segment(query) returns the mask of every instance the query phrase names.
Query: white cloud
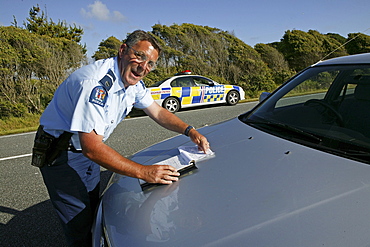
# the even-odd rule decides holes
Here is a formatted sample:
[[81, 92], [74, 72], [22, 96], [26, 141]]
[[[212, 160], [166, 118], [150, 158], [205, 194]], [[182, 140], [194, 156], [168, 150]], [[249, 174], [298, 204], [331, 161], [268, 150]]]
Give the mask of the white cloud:
[[93, 18], [102, 21], [106, 21], [121, 22], [126, 20], [125, 16], [118, 11], [113, 11], [113, 13], [109, 10], [107, 6], [100, 1], [96, 1], [92, 4], [88, 5], [88, 10], [85, 10], [83, 7], [80, 12], [84, 17], [89, 18]]
[[120, 22], [125, 20], [126, 18], [126, 17], [122, 15], [119, 11], [113, 11], [114, 14], [113, 19], [115, 21]]

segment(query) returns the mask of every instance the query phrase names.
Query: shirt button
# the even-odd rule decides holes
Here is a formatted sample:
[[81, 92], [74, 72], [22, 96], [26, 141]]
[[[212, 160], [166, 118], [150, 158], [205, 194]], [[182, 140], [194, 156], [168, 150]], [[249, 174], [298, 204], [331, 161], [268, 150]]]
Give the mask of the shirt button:
[[115, 123], [114, 122], [114, 120], [111, 120], [111, 124]]

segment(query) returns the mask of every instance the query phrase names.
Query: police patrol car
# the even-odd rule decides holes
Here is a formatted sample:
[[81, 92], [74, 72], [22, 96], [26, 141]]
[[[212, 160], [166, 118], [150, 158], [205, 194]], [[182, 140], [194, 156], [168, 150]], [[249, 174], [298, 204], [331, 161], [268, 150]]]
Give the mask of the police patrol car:
[[181, 108], [220, 103], [226, 103], [229, 105], [234, 105], [245, 98], [245, 93], [241, 87], [232, 85], [223, 85], [203, 76], [195, 75], [191, 75], [191, 71], [188, 70], [178, 73], [174, 76], [158, 82], [148, 87], [154, 100], [159, 104], [171, 112], [176, 112]]

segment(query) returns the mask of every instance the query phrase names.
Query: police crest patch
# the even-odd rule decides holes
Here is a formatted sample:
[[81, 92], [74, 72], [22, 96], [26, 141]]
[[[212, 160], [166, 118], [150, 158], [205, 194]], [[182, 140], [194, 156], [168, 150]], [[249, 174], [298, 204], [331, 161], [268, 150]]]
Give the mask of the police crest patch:
[[90, 95], [89, 102], [96, 104], [103, 107], [105, 105], [107, 98], [107, 93], [106, 89], [102, 86], [96, 86], [92, 91]]

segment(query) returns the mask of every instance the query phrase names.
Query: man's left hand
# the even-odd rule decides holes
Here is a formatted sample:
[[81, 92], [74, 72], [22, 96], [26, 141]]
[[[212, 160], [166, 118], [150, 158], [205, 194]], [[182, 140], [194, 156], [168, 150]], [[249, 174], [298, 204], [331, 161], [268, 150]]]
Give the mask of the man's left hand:
[[198, 148], [204, 152], [205, 154], [210, 149], [210, 145], [206, 137], [204, 136], [194, 129], [191, 129], [188, 134], [190, 138], [194, 143], [198, 145]]

